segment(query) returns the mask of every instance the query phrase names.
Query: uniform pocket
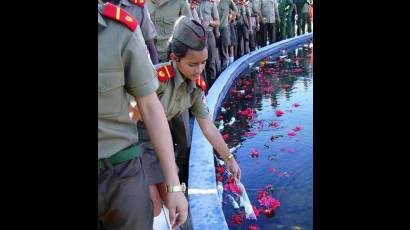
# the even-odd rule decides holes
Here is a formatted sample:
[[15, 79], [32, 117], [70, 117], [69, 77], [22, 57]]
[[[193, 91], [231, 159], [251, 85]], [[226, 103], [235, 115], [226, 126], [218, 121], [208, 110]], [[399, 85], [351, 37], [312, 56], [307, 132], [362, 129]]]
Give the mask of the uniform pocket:
[[163, 22], [164, 20], [164, 25], [163, 30], [164, 28], [164, 33], [169, 35], [172, 34], [174, 27], [174, 23], [176, 22], [177, 18], [172, 16], [167, 16], [169, 17], [164, 17]]
[[98, 76], [98, 117], [112, 116], [120, 113], [122, 110], [124, 99], [124, 72], [106, 72], [104, 73], [99, 73]]

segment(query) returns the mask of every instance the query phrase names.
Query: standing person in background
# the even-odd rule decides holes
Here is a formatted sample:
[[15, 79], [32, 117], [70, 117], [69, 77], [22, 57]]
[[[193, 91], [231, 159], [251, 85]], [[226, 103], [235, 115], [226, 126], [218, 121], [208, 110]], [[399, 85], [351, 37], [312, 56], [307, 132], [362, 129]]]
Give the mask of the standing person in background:
[[288, 39], [287, 38], [289, 34], [290, 36], [290, 30], [291, 12], [293, 8], [293, 1], [291, 0], [279, 0], [278, 4], [279, 6], [280, 26], [280, 40]]
[[[238, 42], [237, 38], [236, 23], [237, 22], [236, 18], [238, 14], [239, 13], [231, 10], [230, 10], [228, 19], [229, 23], [230, 35], [230, 44], [228, 48], [229, 56], [229, 60], [228, 65], [233, 63], [236, 58], [237, 58], [236, 53], [236, 47]], [[234, 4], [235, 2], [235, 0], [234, 0]]]
[[152, 22], [153, 22], [158, 35], [156, 39], [155, 44], [157, 49], [159, 62], [169, 61], [169, 57], [167, 57], [168, 41], [172, 34], [173, 29], [176, 21], [179, 17], [183, 15], [192, 18], [191, 12], [188, 3], [184, 0], [150, 0], [146, 5], [148, 6], [148, 10], [150, 14]]
[[237, 17], [238, 20], [236, 30], [237, 28], [237, 37], [238, 41], [237, 48], [237, 56], [239, 57], [249, 53], [248, 41], [249, 41], [250, 16], [250, 12], [247, 9], [244, 4], [245, 4], [244, 0], [239, 0], [237, 6], [239, 14]]
[[260, 3], [259, 8], [261, 13], [262, 19], [260, 22], [261, 24], [261, 35], [262, 47], [267, 45], [268, 40], [270, 45], [277, 41], [277, 35], [276, 30], [280, 21], [278, 6], [277, 0], [260, 0], [259, 3]]
[[217, 65], [216, 63], [219, 58], [217, 57], [218, 53], [216, 46], [216, 42], [213, 30], [220, 25], [219, 15], [216, 4], [211, 0], [202, 0], [198, 8], [199, 12], [199, 17], [201, 18], [201, 22], [205, 29], [207, 34], [208, 58], [207, 63], [205, 69], [205, 75], [207, 84], [210, 89], [217, 77]]
[[218, 46], [220, 53], [219, 51], [221, 62], [221, 64], [222, 72], [228, 65], [230, 55], [228, 50], [231, 45], [231, 38], [229, 20], [230, 12], [238, 12], [238, 10], [232, 0], [220, 0], [220, 1], [217, 7], [220, 18], [220, 22], [219, 31], [220, 31], [219, 46]]

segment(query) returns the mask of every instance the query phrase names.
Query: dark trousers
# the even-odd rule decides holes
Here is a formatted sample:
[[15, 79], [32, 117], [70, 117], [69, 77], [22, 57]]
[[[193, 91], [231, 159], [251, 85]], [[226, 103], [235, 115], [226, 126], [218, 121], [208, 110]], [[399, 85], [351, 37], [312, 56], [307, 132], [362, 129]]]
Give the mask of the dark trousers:
[[249, 31], [246, 25], [244, 24], [239, 24], [238, 22], [237, 27], [237, 36], [238, 40], [237, 49], [237, 56], [240, 57], [248, 53], [249, 53], [249, 49], [248, 45], [249, 39]]
[[227, 67], [228, 61], [229, 56], [228, 47], [230, 44], [230, 28], [228, 27], [219, 27], [220, 33], [218, 49], [219, 49], [219, 56], [221, 60], [221, 71], [222, 71]]
[[141, 156], [118, 164], [114, 166], [107, 161], [105, 163], [106, 169], [98, 174], [98, 211], [99, 229], [109, 230], [132, 229], [141, 230], [152, 229], [153, 225], [153, 213], [151, 199], [143, 169], [141, 165]]
[[208, 59], [206, 63], [205, 70], [207, 88], [210, 88], [215, 80], [216, 80], [216, 74], [217, 76], [216, 69], [216, 62], [218, 59], [216, 55], [217, 55], [216, 43], [213, 31], [207, 31], [207, 41], [208, 55]]
[[261, 24], [262, 43], [262, 46], [266, 46], [267, 39], [268, 41], [269, 39], [269, 44], [274, 44], [272, 43], [276, 42], [276, 28], [275, 23], [263, 23], [265, 24]]

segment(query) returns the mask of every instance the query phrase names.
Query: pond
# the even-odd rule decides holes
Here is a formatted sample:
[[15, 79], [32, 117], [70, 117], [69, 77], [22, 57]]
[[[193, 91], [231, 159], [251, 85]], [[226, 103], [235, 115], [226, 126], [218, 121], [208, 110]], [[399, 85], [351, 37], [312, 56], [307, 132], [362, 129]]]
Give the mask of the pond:
[[247, 211], [242, 203], [246, 202], [236, 184], [230, 178], [220, 161], [215, 160], [217, 181], [222, 200], [224, 214], [230, 229], [275, 229], [292, 230], [303, 229], [308, 230], [313, 229], [313, 75], [312, 67], [313, 53], [313, 43], [299, 45], [264, 59], [252, 65], [235, 79], [217, 113], [215, 123], [238, 162], [242, 170], [241, 182], [244, 186], [254, 213], [258, 219], [247, 218]]

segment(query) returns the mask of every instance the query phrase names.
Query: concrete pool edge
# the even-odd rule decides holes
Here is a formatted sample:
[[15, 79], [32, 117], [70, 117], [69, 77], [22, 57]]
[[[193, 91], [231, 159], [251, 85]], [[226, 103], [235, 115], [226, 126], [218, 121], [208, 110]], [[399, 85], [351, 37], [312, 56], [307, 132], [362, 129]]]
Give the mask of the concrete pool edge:
[[[215, 169], [214, 168], [213, 148], [203, 135], [197, 122], [195, 120], [193, 130], [189, 166], [188, 197], [191, 215], [193, 229], [218, 229], [225, 230], [229, 229], [217, 194]], [[310, 41], [313, 37], [313, 32], [311, 33], [278, 42], [255, 51], [241, 57], [232, 64], [219, 76], [206, 97], [206, 103], [214, 120], [217, 110], [232, 84], [232, 80], [236, 78], [241, 73], [248, 68], [249, 63], [254, 63], [267, 56], [277, 53], [282, 49], [286, 49], [293, 46]]]

